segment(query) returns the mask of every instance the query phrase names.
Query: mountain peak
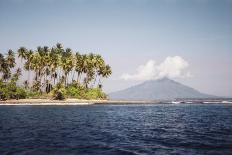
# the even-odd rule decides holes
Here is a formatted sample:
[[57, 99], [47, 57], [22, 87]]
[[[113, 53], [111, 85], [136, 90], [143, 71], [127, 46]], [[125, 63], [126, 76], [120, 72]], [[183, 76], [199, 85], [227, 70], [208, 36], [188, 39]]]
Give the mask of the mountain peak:
[[202, 93], [190, 87], [184, 85], [180, 83], [165, 77], [161, 79], [153, 80], [146, 81], [138, 85], [130, 87], [130, 88], [109, 94], [110, 99], [131, 100], [155, 100], [165, 99], [186, 98], [206, 98], [213, 97], [213, 96], [205, 94]]

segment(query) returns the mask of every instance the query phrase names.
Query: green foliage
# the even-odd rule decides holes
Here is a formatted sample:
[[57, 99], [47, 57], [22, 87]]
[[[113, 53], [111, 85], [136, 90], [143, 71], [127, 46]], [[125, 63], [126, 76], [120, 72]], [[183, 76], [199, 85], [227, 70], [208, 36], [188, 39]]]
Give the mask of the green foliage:
[[16, 85], [16, 83], [12, 81], [8, 82], [8, 83], [0, 81], [0, 100], [13, 99], [23, 99], [27, 97], [27, 93], [25, 89]]
[[86, 99], [106, 99], [106, 94], [102, 92], [103, 91], [99, 88], [91, 88], [93, 89], [89, 89], [86, 94]]
[[79, 98], [80, 91], [77, 87], [71, 86], [67, 88], [67, 95], [71, 97], [75, 97]]
[[106, 99], [106, 96], [100, 88], [87, 88], [84, 86], [79, 84], [73, 83], [75, 84], [72, 84], [67, 87], [66, 88], [67, 92], [66, 90], [66, 96], [71, 98], [88, 99]]
[[36, 91], [32, 91], [28, 90], [27, 93], [27, 98], [37, 98], [41, 97], [41, 94], [40, 93]]
[[63, 82], [61, 82], [57, 83], [57, 84], [51, 93], [52, 93], [53, 98], [56, 100], [63, 100], [67, 97], [65, 96], [66, 94], [66, 90], [64, 86]]
[[[112, 73], [111, 68], [105, 61], [101, 55], [92, 53], [86, 54], [82, 54], [78, 52], [75, 52], [69, 48], [63, 48], [62, 44], [58, 43], [57, 45], [50, 48], [46, 46], [40, 46], [35, 50], [29, 50], [24, 47], [20, 47], [17, 51], [17, 55], [22, 61], [24, 70], [28, 72], [28, 79], [24, 83], [24, 88], [20, 87], [16, 85], [22, 73], [22, 69], [16, 69], [17, 64], [16, 63], [15, 53], [10, 49], [6, 55], [0, 54], [0, 100], [10, 99], [33, 98], [44, 98], [52, 97], [55, 99], [64, 99], [67, 97], [83, 99], [101, 99], [106, 98], [106, 95], [102, 92], [101, 87], [101, 79], [109, 77]], [[93, 88], [97, 86], [100, 88]]]
[[0, 100], [6, 100], [8, 97], [8, 90], [5, 88], [0, 88]]
[[17, 87], [16, 90], [15, 95], [17, 100], [18, 99], [25, 99], [27, 97], [27, 93], [25, 89], [21, 87]]

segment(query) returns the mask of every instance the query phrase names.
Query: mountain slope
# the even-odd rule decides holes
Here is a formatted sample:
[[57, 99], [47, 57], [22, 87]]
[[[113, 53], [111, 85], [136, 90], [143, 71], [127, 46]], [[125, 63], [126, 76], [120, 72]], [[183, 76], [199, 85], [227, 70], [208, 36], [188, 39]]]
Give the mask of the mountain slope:
[[215, 97], [210, 95], [204, 94], [190, 87], [184, 85], [173, 80], [171, 80], [167, 78], [162, 78], [164, 79], [156, 80], [151, 80], [135, 86], [133, 86], [124, 90], [119, 91], [115, 92], [109, 94], [110, 99], [115, 100], [150, 100], [165, 99], [186, 98], [208, 98]]

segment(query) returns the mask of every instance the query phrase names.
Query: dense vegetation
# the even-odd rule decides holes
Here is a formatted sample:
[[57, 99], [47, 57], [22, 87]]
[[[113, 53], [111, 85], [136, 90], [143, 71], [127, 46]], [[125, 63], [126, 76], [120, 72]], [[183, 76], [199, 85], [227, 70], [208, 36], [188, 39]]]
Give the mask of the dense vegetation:
[[[24, 47], [20, 47], [17, 51], [17, 57], [19, 62], [23, 63], [23, 71], [19, 68], [16, 70], [16, 54], [10, 49], [6, 55], [6, 56], [0, 53], [0, 99], [17, 99], [29, 97], [52, 97], [55, 99], [63, 99], [66, 97], [70, 97], [82, 99], [103, 99], [107, 97], [102, 91], [101, 79], [109, 77], [112, 73], [110, 65], [107, 65], [101, 55], [91, 53], [89, 54], [81, 54], [78, 52], [74, 52], [69, 48], [64, 49], [60, 43], [57, 43], [55, 47], [50, 48], [46, 46], [42, 47], [37, 47], [37, 50], [29, 50]], [[24, 75], [26, 71], [28, 76], [21, 86], [18, 81], [22, 73], [22, 71]]]

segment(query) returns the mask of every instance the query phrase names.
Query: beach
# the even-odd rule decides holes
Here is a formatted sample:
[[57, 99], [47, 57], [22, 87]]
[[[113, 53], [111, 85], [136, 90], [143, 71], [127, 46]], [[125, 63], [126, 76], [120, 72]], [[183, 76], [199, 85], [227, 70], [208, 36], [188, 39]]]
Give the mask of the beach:
[[146, 100], [148, 101], [144, 100], [95, 100], [77, 99], [70, 98], [63, 100], [43, 99], [18, 99], [20, 100], [12, 99], [4, 101], [0, 101], [0, 105], [84, 105], [103, 104], [159, 104], [163, 103], [170, 104], [192, 104], [196, 103], [201, 104], [213, 104], [217, 103], [228, 104], [232, 104], [232, 103], [231, 99], [206, 99], [204, 100], [200, 99], [184, 100], [175, 102], [175, 103], [171, 100]]
[[21, 100], [10, 99], [12, 100], [0, 101], [0, 105], [83, 105], [100, 104], [107, 104], [105, 103], [112, 104], [120, 104], [137, 103], [143, 104], [152, 103], [160, 103], [160, 101], [135, 101], [117, 100], [93, 100], [75, 99], [69, 99], [61, 100], [43, 99], [19, 99]]

